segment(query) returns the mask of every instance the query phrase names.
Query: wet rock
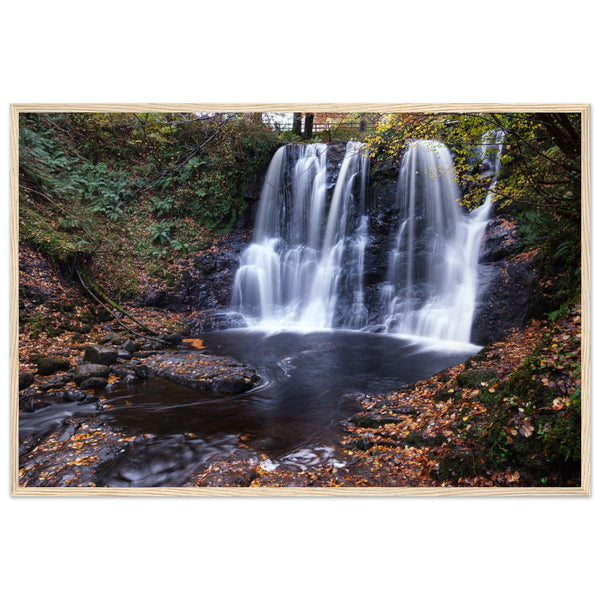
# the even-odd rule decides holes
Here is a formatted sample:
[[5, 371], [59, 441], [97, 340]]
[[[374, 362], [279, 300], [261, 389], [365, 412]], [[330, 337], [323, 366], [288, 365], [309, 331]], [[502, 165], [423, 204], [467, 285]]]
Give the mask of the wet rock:
[[126, 340], [121, 346], [123, 350], [130, 353], [131, 354], [135, 353], [138, 348], [137, 344], [131, 340]]
[[99, 377], [91, 377], [86, 379], [79, 384], [80, 389], [100, 389], [106, 387], [108, 383], [106, 379]]
[[209, 388], [218, 393], [225, 394], [234, 394], [244, 392], [253, 387], [252, 379], [254, 375], [249, 375], [242, 373], [237, 373], [229, 376], [215, 377]]
[[215, 331], [232, 328], [242, 328], [247, 326], [246, 321], [241, 314], [225, 311], [221, 308], [216, 309], [206, 310], [195, 312], [195, 318], [190, 324], [190, 336], [198, 336], [207, 331]]
[[34, 394], [27, 394], [19, 396], [19, 411], [30, 413], [50, 405], [48, 401]]
[[86, 347], [83, 359], [85, 362], [97, 364], [108, 365], [114, 364], [117, 360], [118, 354], [117, 350], [111, 347], [94, 344], [91, 344]]
[[38, 388], [42, 391], [46, 391], [50, 389], [54, 389], [59, 388], [63, 386], [71, 380], [71, 375], [66, 374], [50, 377], [45, 380], [39, 383]]
[[[145, 359], [144, 366], [153, 370], [158, 375], [175, 383], [198, 390], [210, 390], [222, 394], [237, 394], [253, 388], [261, 381], [254, 369], [227, 358], [213, 356], [197, 352], [175, 352], [161, 353]], [[137, 375], [139, 367], [136, 367]]]
[[403, 421], [402, 418], [383, 415], [375, 413], [374, 414], [356, 415], [351, 418], [351, 422], [356, 425], [363, 428], [379, 428], [383, 427], [387, 424], [397, 424]]
[[182, 343], [183, 337], [182, 335], [178, 334], [172, 334], [165, 336], [164, 339], [166, 343], [172, 346], [178, 346]]
[[81, 402], [85, 400], [89, 395], [78, 389], [70, 389], [65, 391], [63, 397], [65, 401], [70, 402]]
[[111, 369], [108, 366], [100, 364], [83, 364], [77, 366], [74, 370], [73, 377], [74, 381], [79, 385], [84, 381], [92, 377], [107, 378]]
[[165, 344], [161, 341], [159, 340], [155, 340], [157, 341], [148, 341], [144, 343], [141, 347], [142, 352], [148, 352], [157, 351], [163, 349]]
[[99, 401], [99, 397], [93, 394], [86, 394], [85, 397], [78, 401], [81, 404], [91, 404]]
[[347, 449], [358, 450], [365, 451], [370, 449], [375, 443], [367, 437], [363, 437], [350, 441], [346, 446]]
[[23, 390], [30, 386], [34, 381], [36, 375], [32, 372], [23, 372], [19, 374], [19, 390]]
[[34, 364], [36, 364], [39, 374], [44, 376], [51, 375], [57, 372], [68, 370], [71, 365], [68, 359], [63, 357], [49, 356], [38, 356], [33, 359]]
[[136, 365], [134, 371], [136, 376], [142, 379], [153, 379], [156, 375], [156, 371], [150, 366], [143, 364], [139, 365]]
[[116, 368], [114, 371], [115, 376], [119, 378], [120, 381], [126, 384], [131, 384], [136, 382], [140, 379], [135, 373], [134, 368]]

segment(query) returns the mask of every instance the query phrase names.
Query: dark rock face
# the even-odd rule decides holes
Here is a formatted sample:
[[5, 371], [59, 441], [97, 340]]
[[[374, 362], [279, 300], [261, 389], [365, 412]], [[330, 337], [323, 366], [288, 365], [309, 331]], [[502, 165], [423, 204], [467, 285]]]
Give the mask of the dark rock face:
[[[365, 288], [365, 298], [369, 311], [369, 323], [373, 326], [384, 322], [383, 306], [381, 295], [381, 282], [386, 280], [388, 265], [388, 259], [399, 223], [398, 210], [395, 205], [397, 186], [396, 179], [383, 178], [380, 176], [371, 186], [369, 197], [369, 243], [366, 249], [364, 278]], [[388, 177], [397, 177], [397, 169], [390, 168], [387, 173]]]
[[531, 315], [531, 304], [540, 282], [539, 261], [535, 254], [529, 253], [518, 254], [523, 248], [523, 243], [519, 237], [516, 224], [497, 216], [488, 225], [482, 245], [480, 260], [479, 287], [479, 295], [471, 333], [471, 341], [478, 345], [485, 345], [503, 338], [512, 331], [522, 327]]
[[[177, 288], [150, 293], [141, 301], [142, 305], [161, 307], [180, 312], [193, 311], [207, 311], [207, 322], [198, 324], [198, 331], [220, 328], [217, 324], [211, 324], [211, 315], [229, 308], [235, 273], [239, 265], [239, 256], [252, 240], [252, 232], [247, 229], [241, 229], [229, 234], [220, 236], [218, 241], [209, 248], [191, 259], [187, 274]], [[200, 321], [205, 320], [201, 314]]]
[[116, 363], [118, 356], [118, 351], [112, 347], [91, 344], [86, 347], [83, 359], [85, 362], [104, 365], [110, 365]]

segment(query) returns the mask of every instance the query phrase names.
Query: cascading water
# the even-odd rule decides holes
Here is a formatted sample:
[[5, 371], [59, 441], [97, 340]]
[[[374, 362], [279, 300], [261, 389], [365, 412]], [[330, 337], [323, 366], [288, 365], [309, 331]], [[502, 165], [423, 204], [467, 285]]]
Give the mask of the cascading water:
[[[363, 281], [364, 255], [368, 230], [365, 202], [368, 163], [360, 143], [349, 141], [330, 202], [328, 203], [327, 148], [325, 144], [289, 145], [279, 149], [271, 162], [260, 199], [253, 242], [242, 255], [240, 265], [234, 280], [232, 307], [242, 315], [248, 324], [271, 328], [299, 327], [310, 329], [329, 328], [333, 326], [358, 326], [366, 324], [367, 312], [364, 303]], [[335, 314], [341, 294], [352, 297], [351, 308], [345, 315]]]
[[[485, 202], [469, 214], [465, 213], [459, 204], [461, 193], [456, 177], [453, 160], [447, 147], [440, 142], [417, 140], [410, 144], [403, 160], [398, 183], [397, 204], [400, 214], [400, 221], [388, 266], [387, 282], [382, 288], [387, 317], [385, 323], [385, 331], [453, 341], [469, 342], [477, 291], [477, 267], [479, 248], [491, 209], [494, 180]], [[500, 153], [499, 147], [495, 155], [498, 162]]]
[[[233, 289], [232, 308], [243, 317], [247, 325], [271, 329], [300, 328], [304, 329], [381, 327], [369, 313], [365, 298], [364, 272], [369, 231], [366, 191], [368, 164], [363, 144], [349, 141], [332, 194], [328, 174], [327, 145], [290, 145], [280, 148], [271, 160], [259, 204], [253, 242], [242, 254]], [[481, 176], [492, 176], [485, 202], [469, 214], [460, 206], [461, 195], [450, 150], [441, 142], [417, 140], [410, 144], [400, 169], [396, 199], [399, 220], [389, 256], [385, 281], [380, 287], [381, 304], [384, 308], [383, 325], [384, 332], [469, 343], [477, 291], [477, 269], [479, 246], [491, 211], [493, 191], [498, 173], [502, 140], [501, 134], [491, 131], [474, 154]]]

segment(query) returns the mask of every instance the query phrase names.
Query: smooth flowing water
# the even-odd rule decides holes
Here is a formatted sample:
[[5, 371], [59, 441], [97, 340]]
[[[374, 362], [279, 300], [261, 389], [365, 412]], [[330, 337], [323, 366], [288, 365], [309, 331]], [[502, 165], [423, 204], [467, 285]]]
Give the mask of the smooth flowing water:
[[[310, 464], [344, 461], [339, 442], [343, 421], [361, 408], [355, 393], [383, 393], [431, 375], [470, 356], [478, 348], [459, 344], [434, 345], [390, 335], [361, 333], [352, 331], [284, 332], [271, 335], [257, 330], [243, 329], [207, 333], [204, 339], [208, 352], [229, 356], [254, 366], [265, 382], [260, 388], [235, 396], [223, 396], [191, 390], [159, 378], [131, 386], [117, 386], [104, 392], [107, 407], [96, 417], [137, 439], [112, 461], [98, 465], [99, 485], [118, 486], [182, 486], [191, 473], [212, 461], [246, 457], [263, 463], [264, 468], [274, 468], [281, 463], [303, 469]], [[20, 416], [20, 435], [49, 432], [69, 415], [95, 416], [93, 405], [55, 404], [30, 414]], [[244, 439], [245, 451], [237, 444]]]
[[475, 151], [481, 172], [493, 176], [487, 199], [470, 214], [461, 207], [462, 196], [449, 149], [441, 142], [418, 140], [411, 142], [401, 162], [395, 204], [399, 224], [388, 232], [392, 240], [389, 256], [379, 259], [387, 263], [387, 269], [379, 284], [379, 305], [383, 306], [383, 316], [365, 302], [364, 279], [366, 250], [371, 241], [369, 234], [369, 210], [366, 191], [368, 164], [363, 145], [350, 141], [334, 184], [328, 180], [327, 145], [285, 146], [275, 154], [268, 172], [260, 201], [253, 242], [243, 254], [233, 288], [232, 309], [243, 316], [248, 326], [277, 331], [284, 329], [317, 330], [327, 328], [382, 329], [386, 332], [468, 343], [477, 300], [479, 247], [492, 209], [492, 192], [498, 172], [501, 141], [496, 132], [490, 132]]
[[447, 147], [438, 142], [417, 140], [411, 143], [405, 155], [400, 172], [396, 203], [401, 216], [389, 262], [387, 280], [383, 288], [387, 317], [385, 324], [387, 332], [410, 334], [443, 340], [469, 341], [477, 294], [477, 266], [480, 243], [488, 220], [492, 202], [490, 197], [478, 208], [467, 214], [460, 205], [461, 193], [457, 180], [452, 157]]
[[[363, 286], [364, 252], [367, 240], [367, 219], [365, 201], [368, 164], [362, 144], [349, 141], [332, 194], [327, 193], [331, 186], [327, 179], [327, 145], [321, 144], [284, 146], [277, 151], [268, 170], [259, 204], [253, 242], [243, 253], [233, 286], [232, 308], [245, 318], [247, 325], [275, 329], [288, 328], [319, 329], [337, 327], [366, 325]], [[352, 309], [348, 314], [336, 315], [337, 300], [340, 293], [352, 296]]]

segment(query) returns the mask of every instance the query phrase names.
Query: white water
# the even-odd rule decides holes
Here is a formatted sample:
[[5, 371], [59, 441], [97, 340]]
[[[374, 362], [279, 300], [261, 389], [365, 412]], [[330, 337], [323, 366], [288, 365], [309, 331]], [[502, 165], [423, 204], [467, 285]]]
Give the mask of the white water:
[[[365, 260], [369, 237], [369, 226], [366, 196], [368, 165], [362, 144], [349, 142], [332, 193], [327, 171], [327, 148], [326, 144], [290, 145], [280, 148], [271, 161], [259, 203], [253, 242], [242, 254], [233, 289], [232, 306], [244, 319], [247, 325], [271, 330], [344, 328], [357, 329], [377, 324], [369, 321], [364, 282]], [[482, 237], [489, 218], [499, 164], [502, 138], [484, 137], [477, 156], [481, 171], [493, 176], [485, 202], [469, 214], [460, 205], [461, 191], [457, 183], [453, 160], [448, 148], [439, 142], [418, 140], [412, 143], [404, 156], [399, 177], [396, 200], [399, 219], [388, 260], [386, 280], [379, 288], [384, 309], [383, 327], [386, 333], [457, 343], [468, 343], [476, 305], [478, 255]]]
[[363, 144], [349, 141], [332, 196], [328, 203], [326, 144], [286, 146], [279, 149], [271, 162], [260, 199], [253, 242], [242, 255], [240, 265], [234, 280], [232, 307], [242, 315], [248, 324], [274, 329], [291, 328], [319, 329], [334, 327], [339, 289], [345, 287], [353, 294], [354, 302], [347, 317], [338, 318], [338, 325], [366, 323], [367, 316], [362, 287], [367, 228], [365, 209], [365, 197], [368, 162], [363, 153]]
[[492, 206], [492, 185], [484, 204], [467, 214], [460, 206], [461, 192], [457, 182], [452, 157], [447, 147], [438, 142], [417, 140], [411, 144], [405, 155], [399, 177], [397, 196], [397, 205], [400, 212], [400, 222], [389, 261], [387, 281], [382, 288], [387, 317], [384, 325], [388, 333], [397, 333], [448, 341], [469, 342], [477, 292], [477, 268], [479, 249]]

